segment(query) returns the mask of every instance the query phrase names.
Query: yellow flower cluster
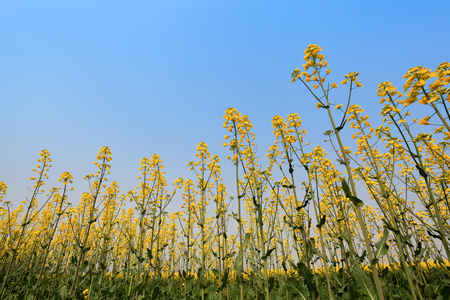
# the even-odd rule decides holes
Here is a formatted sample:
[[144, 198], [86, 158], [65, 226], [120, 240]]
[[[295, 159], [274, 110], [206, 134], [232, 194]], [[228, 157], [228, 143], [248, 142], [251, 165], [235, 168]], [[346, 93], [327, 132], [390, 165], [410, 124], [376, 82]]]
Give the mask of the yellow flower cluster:
[[363, 86], [359, 81], [358, 83], [357, 78], [359, 74], [359, 72], [353, 72], [346, 75], [345, 74], [345, 79], [340, 83], [343, 84], [343, 85], [348, 83], [349, 81], [352, 85], [353, 82], [357, 87], [361, 87]]
[[[299, 69], [295, 69], [291, 75], [292, 78], [291, 83], [295, 82], [297, 80], [301, 80], [304, 84], [311, 81], [315, 83], [313, 83], [313, 88], [316, 89], [320, 86], [325, 82], [327, 76], [331, 73], [331, 69], [326, 69], [325, 74], [321, 74], [322, 69], [328, 66], [328, 61], [325, 60], [325, 55], [321, 54], [322, 48], [315, 44], [310, 44], [304, 52], [304, 56], [303, 60], [306, 62], [302, 65], [304, 70], [302, 73]], [[331, 87], [333, 88], [337, 88], [337, 84], [332, 82]]]
[[[430, 69], [421, 66], [417, 66], [419, 67], [411, 68], [403, 77], [407, 79], [404, 85], [404, 91], [407, 92], [407, 96], [404, 102], [404, 105], [407, 106], [416, 101], [417, 101], [417, 97], [421, 94], [424, 87], [429, 79], [436, 76], [436, 73], [432, 73]], [[421, 104], [428, 104], [428, 98], [424, 95], [421, 100]]]
[[63, 172], [60, 176], [60, 179], [57, 181], [64, 183], [62, 184], [67, 185], [68, 183], [72, 184], [73, 183], [72, 178], [73, 180], [73, 175], [72, 177], [71, 173], [67, 172]]
[[7, 185], [2, 181], [0, 181], [0, 202], [2, 201], [3, 197], [4, 194], [5, 196], [7, 189]]
[[[174, 191], [168, 192], [163, 162], [159, 155], [141, 158], [139, 182], [135, 190], [121, 195], [118, 182], [105, 183], [112, 156], [109, 147], [102, 147], [96, 157], [97, 175], [88, 174], [89, 188], [74, 207], [67, 200], [66, 188], [74, 181], [70, 172], [63, 172], [58, 179], [65, 186], [49, 189], [43, 206], [38, 208], [37, 199], [52, 162], [48, 151], [42, 150], [36, 167], [35, 188], [31, 201], [12, 210], [9, 201], [0, 210], [0, 234], [4, 242], [0, 255], [5, 258], [3, 283], [5, 294], [14, 288], [12, 282], [19, 277], [15, 270], [40, 270], [46, 275], [50, 266], [70, 274], [74, 296], [82, 293], [85, 297], [102, 298], [102, 284], [107, 280], [128, 280], [130, 296], [141, 297], [134, 289], [142, 282], [159, 278], [182, 280], [187, 294], [191, 276], [201, 282], [200, 289], [208, 286], [210, 280], [223, 285], [228, 275], [231, 282], [258, 277], [258, 286], [270, 297], [268, 276], [291, 276], [296, 268], [302, 267], [329, 278], [330, 272], [341, 272], [345, 280], [351, 280], [351, 271], [358, 265], [374, 273], [374, 278], [385, 280], [386, 276], [375, 277], [386, 259], [411, 270], [404, 277], [413, 277], [412, 283], [426, 286], [426, 266], [417, 269], [431, 254], [441, 260], [450, 254], [446, 237], [450, 215], [448, 196], [450, 192], [449, 151], [450, 128], [447, 107], [449, 101], [450, 63], [441, 63], [435, 72], [422, 67], [413, 68], [406, 74], [405, 99], [391, 82], [382, 82], [376, 91], [381, 98], [383, 124], [374, 129], [362, 106], [350, 103], [351, 89], [362, 86], [358, 81], [358, 72], [349, 73], [341, 83], [350, 85], [349, 100], [345, 105], [330, 101], [329, 88], [324, 86], [325, 77], [332, 71], [322, 71], [328, 64], [318, 45], [310, 45], [304, 52], [304, 72], [294, 69], [292, 81], [301, 81], [315, 97], [319, 108], [326, 108], [332, 128], [325, 133], [329, 147], [308, 147], [300, 116], [296, 113], [271, 118], [274, 140], [266, 155], [270, 165], [263, 170], [252, 124], [247, 116], [232, 108], [226, 109], [223, 126], [227, 131], [224, 146], [231, 150], [236, 175], [235, 190], [231, 193], [223, 183], [219, 156], [211, 154], [205, 141], [198, 144], [194, 160], [187, 165], [195, 174], [192, 179], [177, 178], [173, 183]], [[417, 101], [435, 111], [419, 120], [409, 120], [414, 106], [405, 107]], [[166, 209], [179, 189], [182, 203], [180, 211], [169, 213]], [[432, 125], [432, 118], [441, 120], [435, 131], [413, 134], [418, 125]], [[353, 140], [347, 146], [338, 133], [349, 132]], [[7, 185], [0, 180], [0, 202], [6, 193]], [[76, 283], [88, 273], [93, 277], [89, 284]], [[129, 200], [134, 202], [134, 208], [125, 209], [122, 204]], [[367, 195], [361, 199], [357, 195], [363, 188]], [[334, 123], [333, 114], [340, 114], [339, 123]], [[33, 295], [42, 295], [39, 283]], [[323, 95], [314, 94], [318, 86]], [[227, 288], [220, 291], [226, 297]], [[331, 110], [330, 105], [341, 111]], [[237, 214], [234, 205], [237, 200]]]

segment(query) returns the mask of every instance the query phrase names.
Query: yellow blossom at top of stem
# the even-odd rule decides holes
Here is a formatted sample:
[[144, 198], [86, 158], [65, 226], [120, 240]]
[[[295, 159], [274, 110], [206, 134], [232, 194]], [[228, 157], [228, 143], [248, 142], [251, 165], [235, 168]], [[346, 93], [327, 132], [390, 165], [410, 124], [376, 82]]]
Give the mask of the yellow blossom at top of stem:
[[408, 72], [402, 77], [406, 79], [406, 82], [403, 87], [404, 87], [404, 92], [408, 92], [405, 100], [403, 105], [407, 106], [416, 101], [417, 101], [418, 96], [422, 93], [423, 89], [426, 84], [427, 80], [433, 77], [437, 77], [437, 73], [433, 72], [429, 69], [421, 66], [418, 66], [414, 68], [410, 68]]
[[272, 162], [275, 158], [279, 156], [282, 153], [278, 150], [279, 148], [279, 146], [275, 144], [275, 145], [270, 146], [267, 152], [268, 152], [265, 156]]
[[[228, 129], [227, 130], [233, 133], [234, 138], [233, 138], [228, 142], [230, 143], [224, 142], [223, 145], [225, 147], [229, 146], [231, 150], [236, 151], [242, 147], [242, 143], [244, 139], [248, 140], [250, 135], [251, 135], [250, 131], [253, 126], [249, 119], [247, 115], [241, 115], [236, 109], [232, 108], [228, 108], [225, 113], [224, 119], [226, 120], [224, 123], [223, 127]], [[227, 134], [224, 139], [230, 138]], [[236, 155], [233, 158], [234, 161], [237, 157]]]
[[40, 162], [52, 162], [51, 158], [49, 157], [51, 156], [50, 152], [44, 149], [45, 150], [41, 150], [40, 154], [41, 158], [36, 161]]
[[377, 95], [381, 97], [387, 97], [380, 100], [380, 104], [381, 104], [386, 101], [393, 103], [394, 99], [395, 100], [400, 103], [402, 103], [402, 101], [396, 99], [403, 96], [403, 94], [397, 90], [397, 89], [392, 83], [388, 82], [383, 82], [378, 85], [377, 91]]
[[145, 157], [141, 159], [140, 166], [139, 170], [143, 171], [144, 169], [150, 165], [150, 161], [148, 157]]
[[99, 152], [97, 156], [97, 160], [102, 160], [104, 159], [108, 162], [112, 160], [112, 154], [110, 148], [107, 146], [103, 146], [99, 151]]
[[204, 142], [200, 142], [197, 147], [197, 149], [195, 155], [196, 157], [206, 159], [210, 157], [210, 154], [208, 149], [208, 145]]
[[358, 114], [362, 113], [363, 111], [364, 113], [364, 109], [361, 108], [361, 105], [353, 104], [348, 108], [347, 113], [347, 115], [351, 115], [355, 113]]
[[281, 126], [285, 126], [284, 119], [280, 116], [277, 115], [272, 118], [272, 126], [273, 128], [277, 128]]
[[316, 60], [323, 61], [325, 57], [323, 56], [325, 55], [318, 53], [323, 49], [316, 44], [310, 44], [306, 49], [304, 52], [304, 59], [302, 59], [306, 62], [303, 66], [305, 70], [306, 71], [309, 67], [313, 66]]
[[[274, 129], [273, 134], [276, 136], [277, 140], [281, 138], [281, 142], [285, 145], [283, 146], [288, 147], [288, 144], [292, 143], [296, 141], [295, 137], [291, 135], [294, 131], [293, 129], [288, 129], [287, 125], [282, 117], [278, 116], [273, 117], [272, 122], [272, 126]], [[301, 126], [301, 121], [297, 114], [292, 114], [288, 116], [288, 120], [295, 125], [298, 121]]]
[[6, 195], [7, 185], [2, 181], [0, 181], [0, 202], [2, 201], [3, 195]]
[[289, 123], [289, 127], [301, 127], [302, 119], [301, 121], [300, 115], [299, 117], [297, 113], [292, 113], [287, 116], [287, 122]]
[[350, 81], [351, 83], [355, 83], [357, 87], [362, 87], [363, 85], [359, 82], [357, 81], [357, 77], [359, 74], [359, 72], [351, 72], [347, 75], [345, 75], [345, 79], [340, 83], [342, 84], [346, 84]]
[[72, 177], [71, 173], [67, 172], [63, 172], [60, 176], [60, 180], [59, 178], [58, 182], [63, 182], [64, 185], [67, 185], [69, 183], [73, 184], [72, 178], [73, 180], [73, 175]]
[[153, 154], [151, 158], [151, 162], [150, 166], [154, 168], [155, 167], [156, 167], [162, 163], [162, 159], [161, 158], [158, 154]]
[[223, 128], [227, 128], [230, 123], [237, 123], [241, 115], [237, 110], [237, 109], [230, 107], [225, 112], [225, 114], [223, 118], [227, 121], [224, 122]]
[[36, 161], [41, 164], [36, 164], [36, 169], [33, 169], [33, 171], [38, 173], [40, 175], [36, 177], [34, 176], [29, 179], [31, 180], [35, 180], [35, 184], [33, 188], [44, 185], [46, 183], [42, 180], [42, 176], [48, 179], [48, 175], [47, 173], [52, 165], [50, 164], [52, 161], [50, 157], [51, 156], [50, 152], [44, 149], [45, 150], [41, 150], [40, 154], [40, 158]]
[[[291, 82], [295, 82], [295, 81], [303, 76], [305, 76], [304, 82], [314, 81], [318, 81], [323, 84], [327, 75], [331, 73], [331, 70], [329, 69], [326, 70], [326, 75], [323, 77], [320, 76], [320, 70], [328, 65], [328, 63], [325, 59], [325, 56], [319, 52], [323, 49], [316, 44], [310, 44], [304, 52], [304, 59], [305, 63], [303, 64], [303, 68], [306, 72], [300, 72], [300, 69], [296, 68], [291, 74], [292, 80]], [[311, 67], [313, 70], [309, 75], [308, 71]], [[316, 83], [315, 88], [319, 87]]]
[[444, 62], [440, 64], [436, 70], [437, 76], [440, 81], [445, 84], [446, 84], [450, 83], [450, 63], [448, 62]]

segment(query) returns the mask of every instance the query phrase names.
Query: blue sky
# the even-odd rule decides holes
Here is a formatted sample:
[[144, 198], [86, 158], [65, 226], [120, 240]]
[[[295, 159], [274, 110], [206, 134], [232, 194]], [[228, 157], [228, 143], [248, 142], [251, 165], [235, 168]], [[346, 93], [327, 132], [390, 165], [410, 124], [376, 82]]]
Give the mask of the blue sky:
[[[54, 163], [46, 189], [56, 185], [62, 171], [70, 171], [75, 177], [75, 191], [70, 196], [73, 203], [88, 186], [82, 178], [96, 169], [93, 163], [99, 149], [106, 144], [111, 148], [113, 156], [111, 180], [117, 180], [123, 193], [135, 187], [140, 159], [157, 153], [163, 158], [169, 183], [179, 177], [193, 177], [186, 164], [195, 158], [196, 145], [202, 140], [209, 145], [211, 153], [221, 155], [224, 177], [231, 179], [232, 164], [225, 159], [229, 151], [221, 146], [226, 132], [222, 127], [225, 109], [234, 106], [253, 122], [261, 157], [273, 141], [270, 118], [295, 112], [301, 116], [311, 144], [324, 144], [322, 133], [329, 128], [325, 112], [315, 109], [315, 101], [300, 84], [290, 84], [290, 75], [293, 69], [302, 66], [303, 50], [310, 44], [318, 44], [329, 62], [334, 80], [340, 82], [348, 72], [359, 71], [363, 88], [355, 91], [353, 102], [362, 105], [373, 119], [377, 119], [380, 108], [376, 88], [381, 81], [390, 81], [400, 87], [403, 83], [402, 76], [411, 67], [421, 65], [435, 69], [439, 63], [449, 60], [450, 46], [448, 18], [449, 1], [370, 1], [200, 1], [132, 1], [0, 1], [0, 122], [2, 145], [0, 149], [0, 177], [9, 187], [4, 199], [16, 204], [30, 196], [32, 170], [41, 149], [50, 150]], [[336, 93], [336, 102], [343, 102], [343, 94]]]

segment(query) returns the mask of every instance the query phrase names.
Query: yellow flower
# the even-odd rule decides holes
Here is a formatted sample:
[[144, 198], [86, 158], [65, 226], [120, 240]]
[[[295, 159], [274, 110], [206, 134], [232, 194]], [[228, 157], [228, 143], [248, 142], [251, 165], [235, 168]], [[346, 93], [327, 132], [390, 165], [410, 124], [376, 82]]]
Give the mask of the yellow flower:
[[438, 89], [440, 87], [444, 86], [445, 84], [441, 81], [438, 79], [436, 80], [435, 81], [435, 82], [429, 85], [430, 88], [434, 90], [434, 89]]
[[431, 125], [429, 124], [430, 116], [428, 116], [424, 118], [419, 121], [419, 125]]
[[418, 100], [418, 103], [426, 105], [427, 103], [428, 105], [428, 100], [426, 96], [423, 96], [419, 102]]
[[443, 132], [445, 136], [443, 139], [445, 140], [449, 140], [450, 138], [450, 132], [443, 131], [445, 132]]
[[340, 104], [336, 105], [334, 109], [340, 109], [341, 108], [343, 104]]
[[359, 82], [357, 81], [357, 77], [359, 74], [359, 72], [352, 72], [347, 75], [345, 75], [346, 80], [345, 78], [341, 83], [341, 84], [345, 84], [349, 82], [354, 82], [358, 88], [364, 86]]
[[67, 185], [69, 183], [74, 183], [72, 182], [73, 176], [68, 172], [63, 172], [60, 177], [59, 181], [57, 182], [63, 182], [64, 185]]
[[0, 181], [0, 201], [2, 201], [3, 195], [5, 195], [6, 194], [7, 186], [3, 181]]

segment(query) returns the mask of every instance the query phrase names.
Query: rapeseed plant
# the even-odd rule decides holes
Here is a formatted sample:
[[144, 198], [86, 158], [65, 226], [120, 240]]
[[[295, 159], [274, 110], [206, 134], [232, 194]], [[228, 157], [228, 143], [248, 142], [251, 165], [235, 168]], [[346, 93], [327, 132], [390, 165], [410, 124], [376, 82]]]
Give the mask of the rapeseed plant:
[[[354, 180], [354, 175], [350, 167], [349, 150], [343, 144], [340, 136], [340, 132], [345, 125], [345, 117], [338, 126], [334, 120], [330, 107], [329, 88], [326, 88], [324, 84], [327, 76], [331, 73], [330, 69], [323, 70], [329, 64], [325, 59], [324, 55], [319, 52], [323, 49], [316, 45], [309, 45], [305, 52], [303, 69], [306, 71], [302, 72], [296, 68], [292, 74], [292, 82], [298, 80], [306, 86], [317, 101], [317, 108], [322, 108], [327, 110], [328, 115], [332, 128], [333, 133], [337, 140], [339, 145], [339, 160], [342, 162], [346, 169], [351, 189], [346, 188], [346, 195], [354, 202], [357, 219], [363, 234], [365, 247], [370, 260], [374, 259], [373, 251], [369, 239], [365, 224], [361, 212], [360, 206], [364, 204], [357, 197], [356, 186]], [[350, 104], [352, 90], [358, 87], [362, 87], [361, 83], [357, 81], [358, 71], [345, 75], [345, 79], [341, 83], [342, 85], [346, 84], [349, 85], [349, 93], [348, 104]], [[380, 300], [384, 299], [382, 288], [376, 265], [372, 270], [376, 286], [377, 293]], [[319, 96], [313, 91], [320, 87], [323, 96]], [[314, 81], [313, 90], [307, 84], [310, 81]], [[336, 88], [337, 84], [332, 84], [331, 88]], [[343, 182], [343, 188], [347, 184]]]
[[[348, 73], [340, 84], [330, 81], [331, 71], [319, 45], [311, 45], [305, 50], [303, 67], [292, 72], [292, 82], [299, 81], [312, 93], [317, 108], [326, 110], [332, 129], [324, 133], [328, 147], [310, 146], [299, 114], [272, 118], [274, 142], [267, 151], [267, 168], [261, 159], [250, 119], [233, 108], [226, 109], [224, 125], [228, 132], [224, 145], [232, 151], [228, 158], [235, 167], [235, 197], [223, 183], [219, 156], [210, 154], [207, 143], [199, 142], [195, 155], [196, 159], [188, 164], [195, 179], [178, 178], [169, 193], [161, 157], [157, 154], [141, 160], [139, 182], [134, 190], [122, 193], [117, 182], [107, 184], [112, 152], [108, 147], [101, 147], [95, 163], [97, 171], [85, 177], [89, 185], [74, 206], [67, 200], [73, 179], [68, 171], [59, 177], [60, 187], [44, 189], [52, 162], [48, 150], [42, 150], [31, 181], [33, 186], [31, 197], [15, 208], [6, 199], [7, 184], [0, 180], [0, 258], [1, 298], [35, 299], [46, 298], [78, 299], [171, 298], [196, 299], [275, 298], [279, 299], [383, 298], [410, 297], [414, 299], [438, 298], [450, 292], [449, 269], [450, 199], [449, 113], [447, 106], [449, 101], [450, 63], [442, 63], [434, 71], [424, 67], [411, 68], [405, 75], [404, 94], [389, 82], [380, 83], [377, 93], [381, 97], [383, 125], [375, 128], [361, 106], [350, 103], [353, 90], [362, 87], [357, 72]], [[338, 104], [331, 101], [332, 90], [349, 88], [347, 103]], [[182, 204], [179, 211], [168, 213], [167, 206], [177, 195]], [[348, 127], [355, 145], [344, 145], [342, 136]], [[429, 110], [417, 119], [413, 118], [414, 110], [424, 104]], [[237, 199], [238, 213], [230, 212], [230, 204]], [[356, 193], [372, 199], [363, 203]], [[234, 221], [238, 224], [236, 233], [231, 228]], [[427, 132], [415, 133], [423, 127]], [[332, 156], [337, 158], [338, 164], [333, 163]]]

